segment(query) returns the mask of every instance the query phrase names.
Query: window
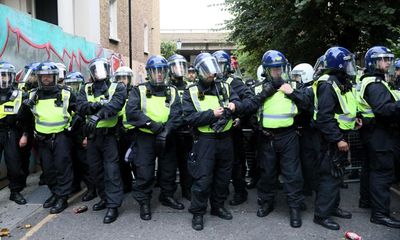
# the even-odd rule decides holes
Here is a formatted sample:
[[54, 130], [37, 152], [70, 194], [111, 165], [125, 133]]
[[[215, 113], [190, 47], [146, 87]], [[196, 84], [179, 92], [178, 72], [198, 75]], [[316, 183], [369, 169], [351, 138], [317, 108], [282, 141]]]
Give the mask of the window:
[[148, 27], [148, 26], [146, 23], [144, 26], [144, 53], [148, 54], [149, 52], [149, 46], [148, 42], [149, 38], [148, 34], [149, 36], [148, 30], [149, 32]]
[[109, 0], [109, 28], [110, 32], [109, 39], [112, 40], [119, 42], [120, 41], [118, 38], [118, 31], [117, 12], [117, 0]]

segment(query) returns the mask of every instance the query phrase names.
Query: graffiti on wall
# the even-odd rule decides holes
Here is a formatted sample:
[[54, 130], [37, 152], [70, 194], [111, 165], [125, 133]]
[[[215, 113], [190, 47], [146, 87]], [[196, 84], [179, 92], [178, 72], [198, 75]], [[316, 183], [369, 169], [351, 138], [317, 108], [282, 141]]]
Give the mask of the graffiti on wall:
[[35, 19], [29, 15], [0, 4], [0, 60], [10, 62], [15, 65], [18, 69], [23, 69], [25, 65], [35, 62], [39, 62], [48, 60], [56, 62], [61, 62], [66, 65], [68, 71], [79, 71], [83, 73], [85, 77], [90, 76], [86, 66], [93, 58], [100, 57], [105, 57], [110, 60], [113, 72], [120, 66], [124, 64], [124, 57], [120, 54], [116, 53], [104, 48], [97, 44], [86, 41], [84, 38], [63, 32], [61, 28], [55, 25]]

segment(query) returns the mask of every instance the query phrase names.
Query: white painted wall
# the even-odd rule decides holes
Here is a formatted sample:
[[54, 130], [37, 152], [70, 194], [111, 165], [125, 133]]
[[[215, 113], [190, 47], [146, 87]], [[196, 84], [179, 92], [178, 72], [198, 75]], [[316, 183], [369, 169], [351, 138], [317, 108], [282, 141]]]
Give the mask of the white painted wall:
[[[100, 5], [99, 0], [74, 0], [74, 34], [80, 36], [85, 37], [89, 41], [100, 44]], [[66, 1], [62, 0], [60, 1]], [[109, 16], [104, 16], [107, 17]]]
[[66, 1], [64, 0], [59, 0], [57, 1], [58, 15], [58, 26], [60, 26], [63, 30], [65, 32], [72, 34], [74, 34], [74, 4], [75, 0]]

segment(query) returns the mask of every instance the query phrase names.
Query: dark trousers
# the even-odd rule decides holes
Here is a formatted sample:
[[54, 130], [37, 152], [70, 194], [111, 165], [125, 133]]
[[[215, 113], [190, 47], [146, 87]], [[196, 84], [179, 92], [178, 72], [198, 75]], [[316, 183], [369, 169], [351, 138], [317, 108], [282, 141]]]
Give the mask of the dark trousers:
[[228, 196], [228, 190], [230, 179], [232, 174], [233, 150], [233, 144], [231, 134], [232, 133], [228, 132], [216, 136], [212, 134], [208, 135], [204, 134], [200, 134], [193, 144], [188, 161], [188, 165], [189, 171], [193, 178], [193, 184], [191, 189], [192, 195], [191, 204], [189, 210], [192, 214], [204, 215], [206, 213], [208, 200], [210, 199], [211, 208], [218, 208], [224, 206], [224, 202]]
[[26, 175], [23, 170], [22, 159], [21, 160], [20, 150], [18, 145], [19, 141], [19, 135], [17, 130], [7, 129], [9, 130], [0, 129], [0, 156], [4, 151], [4, 158], [7, 169], [7, 177], [9, 181], [9, 186], [10, 191], [21, 192], [26, 185]]
[[[323, 141], [321, 143], [321, 154], [319, 160], [318, 174], [319, 178], [319, 183], [316, 194], [315, 205], [315, 210], [314, 215], [321, 218], [327, 218], [331, 216], [332, 211], [339, 207], [340, 201], [340, 186], [342, 182], [342, 177], [334, 178], [331, 173], [332, 166], [332, 158], [334, 151], [337, 151], [336, 143], [330, 143]], [[343, 157], [347, 157], [347, 153], [343, 153]]]
[[369, 179], [370, 195], [372, 211], [372, 215], [379, 213], [386, 215], [390, 215], [390, 187], [393, 181], [394, 173], [395, 151], [395, 139], [392, 130], [386, 127], [380, 126], [379, 125], [371, 128], [362, 129], [362, 138], [365, 142], [365, 145], [368, 152], [369, 167], [370, 169]]
[[94, 136], [88, 139], [87, 157], [90, 164], [91, 173], [95, 180], [97, 192], [101, 199], [106, 200], [108, 208], [117, 208], [121, 206], [123, 198], [122, 184], [118, 162], [118, 147], [116, 137], [111, 133], [100, 133], [101, 129], [96, 129], [96, 132]]
[[52, 193], [60, 197], [67, 197], [71, 192], [72, 182], [73, 178], [72, 163], [70, 156], [70, 149], [71, 143], [69, 139], [64, 132], [62, 132], [52, 135], [48, 135], [41, 139], [37, 138], [35, 146], [38, 146], [39, 155], [42, 162], [43, 170], [43, 174], [45, 178], [46, 183]]
[[243, 138], [244, 138], [242, 130], [239, 126], [238, 128], [233, 128], [232, 134], [233, 134], [234, 156], [233, 166], [232, 171], [232, 183], [236, 194], [240, 195], [247, 196], [246, 183], [245, 181], [246, 163], [244, 144]]
[[154, 134], [145, 133], [138, 130], [137, 133], [137, 156], [134, 160], [134, 164], [136, 171], [136, 180], [133, 187], [133, 197], [141, 204], [149, 204], [152, 196], [152, 191], [155, 178], [155, 169], [156, 157], [158, 161], [158, 175], [160, 180], [159, 182], [161, 190], [161, 196], [168, 197], [172, 197], [176, 191], [177, 187], [176, 180], [176, 174], [177, 164], [175, 152], [175, 143], [168, 138], [167, 141], [164, 154], [158, 155], [156, 152], [156, 147], [155, 143], [156, 137]]
[[188, 167], [187, 163], [190, 150], [192, 149], [193, 139], [191, 133], [187, 132], [176, 132], [171, 137], [176, 143], [176, 150], [177, 148], [176, 155], [179, 172], [180, 185], [182, 189], [183, 190], [190, 191], [192, 184], [193, 180], [191, 176], [188, 171]]
[[298, 135], [294, 129], [289, 130], [279, 134], [275, 134], [271, 137], [261, 136], [259, 146], [257, 158], [260, 160], [260, 166], [261, 174], [257, 186], [259, 199], [263, 202], [267, 202], [272, 205], [277, 192], [278, 174], [278, 164], [279, 164], [284, 183], [283, 185], [285, 193], [287, 194], [287, 201], [290, 208], [298, 208], [305, 197], [302, 195], [303, 181], [299, 156], [299, 148]]
[[302, 167], [302, 171], [304, 179], [304, 189], [308, 191], [316, 191], [318, 183], [318, 175], [315, 173], [318, 172], [320, 146], [318, 133], [316, 129], [310, 128], [304, 128], [299, 130], [300, 135], [299, 139], [300, 147], [300, 158]]
[[82, 146], [82, 142], [79, 137], [79, 140], [73, 141], [72, 142], [71, 152], [72, 164], [74, 174], [73, 185], [73, 189], [79, 190], [80, 188], [81, 181], [83, 181], [87, 187], [88, 190], [91, 191], [95, 190], [95, 181], [94, 177], [90, 172], [90, 163], [88, 162], [87, 153], [87, 149]]
[[132, 190], [133, 179], [132, 172], [134, 172], [132, 167], [131, 162], [127, 162], [125, 161], [125, 157], [126, 153], [131, 146], [132, 142], [135, 141], [134, 130], [124, 131], [125, 130], [121, 131], [120, 130], [118, 143], [119, 155], [119, 164], [121, 175], [121, 180], [122, 178], [124, 192], [128, 192]]

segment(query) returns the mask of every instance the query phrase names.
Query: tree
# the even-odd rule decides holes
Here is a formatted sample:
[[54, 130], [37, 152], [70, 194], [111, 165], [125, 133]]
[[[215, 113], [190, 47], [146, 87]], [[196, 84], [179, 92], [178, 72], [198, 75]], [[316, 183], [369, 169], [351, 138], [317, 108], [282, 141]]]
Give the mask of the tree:
[[165, 42], [161, 42], [161, 55], [167, 59], [174, 54], [175, 54], [176, 50], [177, 50], [176, 45], [174, 42], [170, 41], [163, 41]]
[[245, 53], [261, 60], [262, 53], [270, 49], [275, 49], [283, 52], [293, 65], [303, 62], [307, 62], [313, 65], [317, 58], [323, 54], [330, 47], [336, 45], [343, 46], [354, 52], [364, 53], [371, 46], [380, 44], [389, 46], [388, 39], [397, 40], [400, 34], [394, 29], [399, 26], [400, 18], [400, 1], [380, 0], [356, 0], [352, 1], [340, 0], [335, 1], [327, 0], [225, 0], [227, 9], [234, 17], [226, 23], [227, 29], [231, 30], [230, 39], [242, 47], [239, 52]]

